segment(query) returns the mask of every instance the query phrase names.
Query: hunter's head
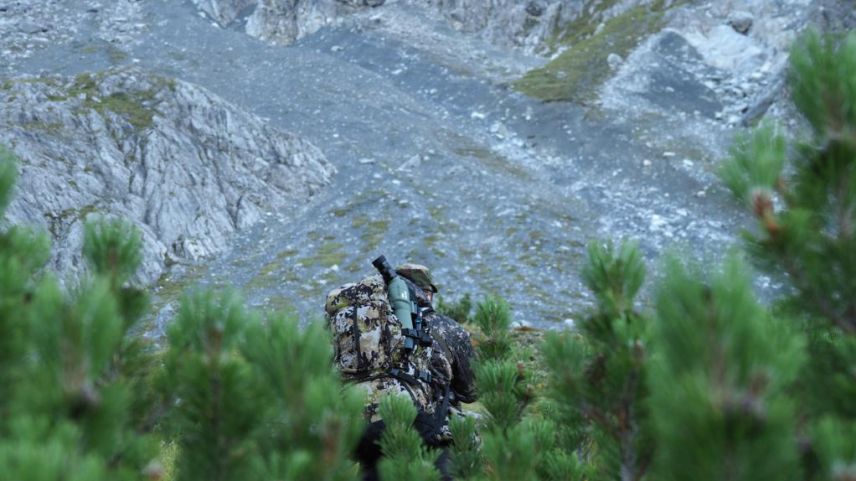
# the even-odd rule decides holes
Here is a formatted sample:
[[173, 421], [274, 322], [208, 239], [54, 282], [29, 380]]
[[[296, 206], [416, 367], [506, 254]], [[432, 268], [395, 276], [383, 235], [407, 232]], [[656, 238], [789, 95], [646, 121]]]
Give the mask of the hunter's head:
[[439, 292], [433, 282], [429, 269], [425, 266], [417, 264], [412, 264], [408, 263], [396, 267], [397, 274], [406, 278], [423, 291], [425, 296], [430, 303], [433, 299], [433, 293]]

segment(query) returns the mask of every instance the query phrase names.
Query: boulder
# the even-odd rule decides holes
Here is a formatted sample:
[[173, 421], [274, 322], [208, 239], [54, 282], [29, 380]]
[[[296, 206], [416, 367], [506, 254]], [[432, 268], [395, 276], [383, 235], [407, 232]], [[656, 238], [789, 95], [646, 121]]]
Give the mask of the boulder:
[[735, 11], [728, 16], [728, 24], [737, 32], [744, 35], [748, 34], [754, 22], [754, 17], [751, 13], [744, 11]]

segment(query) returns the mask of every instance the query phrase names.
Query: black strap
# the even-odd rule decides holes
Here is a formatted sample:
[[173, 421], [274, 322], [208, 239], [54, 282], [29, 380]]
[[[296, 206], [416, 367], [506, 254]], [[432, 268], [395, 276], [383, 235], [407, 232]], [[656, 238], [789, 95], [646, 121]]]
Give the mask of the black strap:
[[435, 447], [447, 446], [449, 442], [443, 438], [443, 428], [446, 424], [446, 418], [449, 411], [451, 394], [451, 390], [447, 387], [444, 394], [443, 399], [439, 406], [435, 409], [434, 413], [429, 413], [420, 409], [414, 422], [414, 426], [428, 445]]
[[416, 377], [404, 372], [400, 369], [396, 368], [392, 368], [387, 372], [390, 376], [409, 384], [418, 386], [420, 381], [430, 384], [432, 380], [432, 376], [430, 371], [422, 370], [415, 370]]
[[352, 319], [351, 331], [354, 344], [354, 351], [357, 356], [357, 370], [359, 371], [364, 369], [364, 361], [361, 350], [360, 341], [360, 336], [361, 334], [358, 325], [357, 318], [358, 320], [357, 310], [356, 306], [352, 306], [352, 316], [350, 316]]
[[437, 430], [437, 434], [439, 434], [440, 427], [444, 425], [444, 421], [448, 414], [450, 406], [451, 395], [452, 393], [449, 385], [445, 386], [445, 391], [442, 402], [434, 414], [434, 422]]

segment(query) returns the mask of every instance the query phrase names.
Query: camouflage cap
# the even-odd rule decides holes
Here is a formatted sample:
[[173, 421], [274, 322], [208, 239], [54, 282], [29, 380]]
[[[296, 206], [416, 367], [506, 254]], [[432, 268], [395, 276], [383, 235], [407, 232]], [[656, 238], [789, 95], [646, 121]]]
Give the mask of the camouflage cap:
[[398, 274], [408, 279], [421, 288], [436, 293], [438, 291], [432, 280], [429, 269], [425, 266], [417, 264], [408, 264], [399, 265], [395, 270]]

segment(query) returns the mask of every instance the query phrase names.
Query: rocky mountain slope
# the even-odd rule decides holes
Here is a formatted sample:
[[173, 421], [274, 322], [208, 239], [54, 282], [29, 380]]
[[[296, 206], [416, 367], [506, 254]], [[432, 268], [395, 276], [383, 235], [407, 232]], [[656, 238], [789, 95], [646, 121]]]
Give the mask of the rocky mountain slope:
[[581, 0], [542, 1], [534, 0], [526, 2], [515, 0], [503, 0], [488, 2], [477, 0], [450, 1], [444, 0], [220, 0], [192, 0], [201, 10], [221, 26], [240, 29], [258, 38], [286, 45], [325, 26], [340, 25], [345, 21], [366, 22], [366, 18], [349, 18], [356, 14], [385, 5], [390, 6], [410, 5], [417, 7], [427, 7], [445, 18], [454, 29], [479, 35], [492, 43], [507, 46], [523, 47], [532, 50], [543, 50], [544, 42], [554, 35], [554, 31], [579, 16], [586, 3]]
[[[229, 187], [207, 190], [193, 203], [212, 195], [212, 209], [202, 211], [192, 235], [217, 241], [186, 242], [183, 233], [144, 222], [161, 253], [189, 258], [227, 248], [199, 264], [171, 273], [176, 286], [205, 285], [243, 289], [251, 304], [296, 309], [306, 320], [318, 317], [326, 290], [371, 271], [369, 261], [378, 254], [431, 265], [446, 296], [495, 292], [509, 298], [519, 320], [549, 326], [572, 320], [590, 302], [577, 273], [588, 242], [598, 239], [638, 238], [650, 261], [676, 246], [689, 246], [695, 255], [716, 259], [729, 249], [746, 220], [716, 179], [715, 172], [734, 135], [766, 115], [798, 128], [783, 91], [788, 42], [809, 26], [852, 28], [851, 0], [582, 0], [484, 1], [400, 0], [375, 1], [301, 0], [17, 0], [0, 4], [0, 51], [5, 53], [0, 75], [32, 99], [32, 105], [14, 99], [14, 117], [4, 108], [5, 125], [32, 150], [65, 141], [98, 158], [102, 144], [83, 137], [65, 140], [57, 128], [24, 128], [19, 120], [35, 110], [41, 119], [59, 106], [91, 123], [96, 114], [125, 125], [111, 141], [118, 145], [113, 170], [128, 173], [125, 154], [149, 148], [133, 126], [149, 117], [68, 94], [80, 75], [152, 77], [155, 84], [198, 85], [253, 115], [209, 118], [221, 140], [201, 142], [183, 119], [186, 109], [157, 107], [152, 119], [163, 124], [156, 144], [182, 138], [173, 158], [190, 158], [186, 174], [221, 163], [200, 162], [198, 158], [229, 160], [240, 144], [267, 145], [251, 132], [289, 131], [319, 147], [338, 173], [314, 164], [305, 190], [293, 197], [255, 170], [257, 157], [269, 162], [267, 147], [213, 176]], [[141, 212], [101, 185], [125, 185], [130, 173], [118, 182], [98, 181], [77, 209], [94, 204], [124, 216]], [[311, 191], [318, 193], [295, 210], [252, 207], [243, 223], [234, 190], [248, 186], [263, 201], [283, 199], [283, 206]], [[62, 74], [54, 86], [29, 80], [33, 74]], [[243, 124], [254, 125], [238, 141], [227, 133]], [[158, 195], [150, 205], [168, 205], [169, 196]], [[137, 99], [132, 81], [120, 87]], [[57, 203], [50, 212], [62, 213], [69, 205]], [[304, 169], [293, 164], [292, 176]]]
[[285, 213], [327, 184], [335, 169], [317, 148], [299, 138], [277, 130], [197, 86], [130, 68], [74, 76], [34, 76], [10, 78], [0, 85], [0, 142], [10, 147], [21, 160], [18, 193], [6, 215], [8, 222], [46, 227], [54, 239], [54, 267], [63, 274], [74, 275], [81, 267], [80, 249], [83, 222], [95, 215], [120, 216], [140, 226], [144, 240], [144, 260], [140, 279], [149, 282], [157, 278], [169, 265], [203, 258], [226, 248], [232, 234], [276, 213]]

